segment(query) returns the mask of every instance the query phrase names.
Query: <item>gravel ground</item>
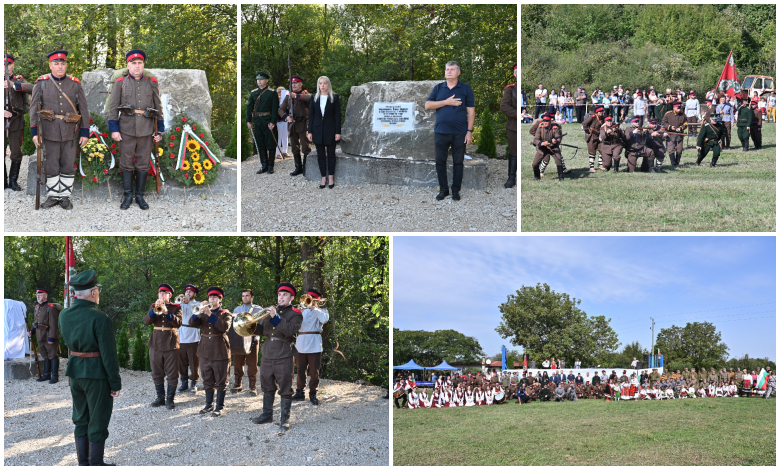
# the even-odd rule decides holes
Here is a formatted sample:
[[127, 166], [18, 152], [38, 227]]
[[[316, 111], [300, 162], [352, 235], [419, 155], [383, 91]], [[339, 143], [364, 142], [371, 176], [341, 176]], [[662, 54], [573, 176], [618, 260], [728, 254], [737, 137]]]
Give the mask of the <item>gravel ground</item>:
[[489, 160], [488, 165], [488, 187], [487, 191], [468, 189], [461, 190], [461, 201], [453, 201], [449, 196], [442, 201], [435, 200], [438, 189], [392, 185], [340, 185], [336, 173], [334, 189], [319, 189], [319, 181], [306, 181], [303, 176], [290, 177], [289, 173], [294, 170], [294, 160], [276, 161], [274, 175], [254, 174], [260, 167], [259, 159], [255, 155], [241, 164], [242, 210], [241, 230], [247, 232], [267, 232], [271, 231], [294, 232], [353, 232], [517, 232], [517, 187], [507, 189], [503, 187], [507, 177], [507, 160]]
[[[59, 205], [49, 209], [40, 209], [38, 219], [48, 222], [33, 225], [29, 215], [34, 211], [35, 196], [28, 196], [24, 190], [16, 192], [9, 189], [4, 191], [4, 232], [29, 232], [33, 231], [54, 232], [236, 232], [237, 210], [235, 196], [215, 194], [204, 199], [189, 196], [186, 201], [177, 196], [169, 195], [159, 196], [155, 193], [145, 193], [145, 199], [150, 206], [150, 210], [142, 211], [135, 202], [125, 211], [119, 209], [121, 198], [121, 183], [111, 182], [112, 199], [92, 196], [90, 191], [75, 191], [72, 196], [73, 210], [65, 211]], [[24, 156], [18, 181], [22, 188], [27, 189], [27, 168], [29, 156]], [[46, 200], [45, 196], [41, 194], [41, 204]], [[11, 161], [6, 158], [8, 167]]]
[[[277, 424], [254, 425], [250, 419], [259, 415], [262, 407], [262, 394], [254, 398], [245, 391], [239, 394], [227, 394], [225, 402], [227, 412], [220, 418], [197, 413], [205, 404], [205, 392], [177, 394], [175, 411], [148, 406], [155, 396], [150, 373], [121, 369], [123, 389], [119, 398], [115, 399], [105, 456], [106, 461], [121, 465], [389, 465], [389, 403], [382, 388], [322, 379], [320, 383], [320, 407], [307, 402], [292, 402], [290, 431], [280, 437]], [[71, 400], [67, 378], [61, 374], [59, 383], [51, 385], [30, 380], [6, 381], [4, 385], [4, 465], [77, 465], [71, 415]], [[274, 405], [274, 423], [279, 420], [279, 398]], [[64, 373], [66, 362], [63, 358], [60, 368]], [[245, 376], [244, 389], [249, 386]]]

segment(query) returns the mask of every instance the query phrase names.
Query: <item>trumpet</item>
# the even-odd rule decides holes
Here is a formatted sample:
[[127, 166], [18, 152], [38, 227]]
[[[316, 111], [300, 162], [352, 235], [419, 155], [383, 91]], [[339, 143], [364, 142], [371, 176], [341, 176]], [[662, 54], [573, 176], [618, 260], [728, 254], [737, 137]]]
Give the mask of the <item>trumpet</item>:
[[185, 294], [179, 294], [174, 301], [174, 303], [179, 304], [181, 304], [185, 297]]
[[157, 303], [156, 301], [154, 308], [154, 313], [159, 316], [167, 314], [167, 309], [164, 303]]
[[202, 301], [201, 303], [193, 306], [191, 310], [192, 310], [192, 315], [200, 315], [201, 313], [205, 313], [210, 312], [210, 308], [208, 304], [208, 301]]
[[233, 319], [233, 328], [235, 332], [244, 337], [252, 336], [254, 329], [253, 325], [263, 320], [271, 314], [271, 309], [274, 307], [268, 307], [264, 308], [258, 305], [252, 304], [250, 311], [234, 314]]
[[327, 301], [327, 298], [323, 298], [317, 299], [313, 298], [310, 294], [305, 294], [300, 297], [300, 301], [299, 306], [302, 309], [308, 309], [319, 308], [324, 307]]

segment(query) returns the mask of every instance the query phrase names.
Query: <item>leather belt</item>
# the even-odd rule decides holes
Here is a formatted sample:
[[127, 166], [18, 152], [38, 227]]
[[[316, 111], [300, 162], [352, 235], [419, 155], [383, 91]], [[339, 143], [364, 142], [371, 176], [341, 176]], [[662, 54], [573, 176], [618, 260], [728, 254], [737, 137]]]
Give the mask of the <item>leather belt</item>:
[[147, 111], [143, 110], [136, 109], [135, 108], [134, 113], [139, 114], [143, 114]]
[[273, 341], [282, 341], [290, 343], [290, 341], [281, 338], [275, 337], [271, 337], [269, 338]]
[[223, 334], [203, 334], [200, 336], [213, 337], [221, 337], [225, 335]]
[[170, 331], [177, 330], [177, 328], [167, 327], [154, 327], [154, 330], [163, 330]]
[[257, 117], [270, 116], [271, 114], [271, 112], [253, 112], [252, 115], [253, 117]]
[[100, 357], [102, 353], [98, 352], [85, 352], [87, 353], [82, 352], [78, 352], [70, 351], [70, 355], [73, 356], [90, 358], [88, 357]]
[[321, 332], [299, 332], [298, 334], [300, 335], [307, 334], [321, 334]]
[[44, 329], [44, 330], [49, 328], [49, 326], [47, 325], [38, 324], [37, 328], [40, 329]]

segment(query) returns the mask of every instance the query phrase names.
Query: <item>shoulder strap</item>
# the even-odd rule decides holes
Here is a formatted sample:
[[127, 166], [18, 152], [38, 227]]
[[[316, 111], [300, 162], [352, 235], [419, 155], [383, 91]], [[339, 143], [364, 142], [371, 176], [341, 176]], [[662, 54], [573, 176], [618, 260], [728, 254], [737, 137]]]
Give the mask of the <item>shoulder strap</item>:
[[256, 112], [256, 108], [260, 99], [264, 94], [270, 90], [270, 87], [268, 87], [262, 92], [261, 92], [255, 102], [252, 110]]
[[74, 112], [78, 114], [76, 107], [67, 95], [61, 88], [55, 79], [53, 82], [58, 89], [60, 93], [62, 93], [71, 106], [73, 108]]

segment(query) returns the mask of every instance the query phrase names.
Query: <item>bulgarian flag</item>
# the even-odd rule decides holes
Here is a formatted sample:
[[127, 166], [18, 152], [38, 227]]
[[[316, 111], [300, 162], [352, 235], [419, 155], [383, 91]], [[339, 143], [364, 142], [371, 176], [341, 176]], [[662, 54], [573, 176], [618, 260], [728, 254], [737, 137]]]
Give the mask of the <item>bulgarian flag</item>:
[[718, 83], [717, 90], [733, 97], [738, 93], [741, 92], [741, 88], [734, 61], [732, 51], [730, 53], [721, 75]]
[[176, 170], [180, 170], [187, 148], [187, 143], [189, 139], [193, 139], [200, 144], [201, 148], [205, 151], [208, 157], [214, 165], [220, 163], [218, 158], [198, 136], [192, 129], [191, 125], [185, 124], [183, 127], [182, 134], [180, 140], [180, 146], [178, 152], [176, 166], [175, 165]]
[[766, 369], [762, 368], [761, 372], [758, 377], [757, 380], [756, 388], [759, 389], [763, 389], [765, 386], [766, 380], [767, 374], [768, 376]]

